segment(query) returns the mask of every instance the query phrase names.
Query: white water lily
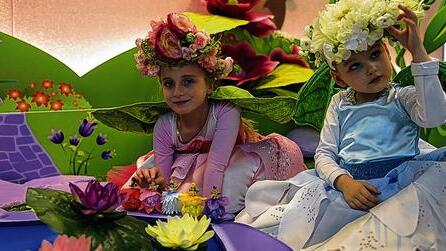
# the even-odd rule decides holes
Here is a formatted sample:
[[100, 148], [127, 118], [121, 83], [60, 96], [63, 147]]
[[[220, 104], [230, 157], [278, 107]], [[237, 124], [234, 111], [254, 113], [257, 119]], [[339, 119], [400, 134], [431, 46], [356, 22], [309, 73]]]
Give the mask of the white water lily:
[[162, 246], [170, 248], [180, 248], [186, 250], [196, 250], [200, 243], [206, 242], [208, 240], [214, 235], [214, 230], [205, 231], [209, 228], [210, 220], [206, 216], [202, 216], [199, 221], [194, 217], [189, 216], [189, 214], [185, 214], [182, 218], [177, 216], [173, 217], [168, 217], [167, 222], [157, 221], [155, 226], [147, 226], [145, 230], [151, 236], [157, 240]]

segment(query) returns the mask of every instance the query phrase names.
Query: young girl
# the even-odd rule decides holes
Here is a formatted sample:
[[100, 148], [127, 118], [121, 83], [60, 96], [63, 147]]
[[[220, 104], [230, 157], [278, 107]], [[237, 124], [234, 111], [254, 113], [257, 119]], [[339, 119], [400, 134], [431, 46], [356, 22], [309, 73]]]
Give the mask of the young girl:
[[[349, 88], [333, 96], [328, 108], [315, 158], [317, 173], [313, 170], [300, 173], [287, 182], [259, 182], [251, 187], [246, 196], [246, 209], [237, 217], [237, 221], [247, 223], [276, 235], [295, 249], [311, 246], [324, 241], [336, 233], [345, 225], [361, 216], [360, 223], [353, 223], [344, 229], [340, 235], [317, 247], [323, 250], [348, 250], [352, 248], [399, 250], [429, 249], [434, 247], [438, 250], [446, 249], [446, 161], [446, 148], [441, 148], [425, 155], [418, 155], [419, 127], [436, 127], [446, 122], [446, 97], [438, 78], [439, 62], [428, 56], [422, 44], [417, 25], [417, 16], [411, 9], [388, 1], [358, 1], [342, 0], [322, 12], [311, 34], [311, 50], [322, 54], [332, 69], [332, 76], [340, 86]], [[412, 73], [416, 85], [402, 88], [389, 82], [392, 72], [389, 54], [381, 39], [383, 35], [383, 27], [412, 54]], [[394, 27], [390, 20], [402, 19], [406, 27], [402, 31]], [[264, 191], [277, 195], [276, 199], [265, 200]], [[382, 15], [388, 20], [380, 26], [374, 26]], [[401, 14], [390, 15], [400, 8]], [[390, 14], [379, 12], [386, 8]]]
[[[240, 109], [228, 102], [210, 102], [207, 97], [214, 89], [215, 81], [227, 75], [232, 69], [232, 58], [222, 59], [220, 53], [220, 44], [203, 31], [199, 31], [184, 14], [169, 14], [166, 22], [151, 22], [152, 29], [146, 39], [137, 41], [138, 53], [136, 54], [137, 66], [143, 74], [159, 77], [164, 98], [171, 111], [158, 119], [154, 129], [154, 150], [139, 158], [136, 165], [138, 169], [125, 186], [129, 186], [133, 181], [143, 187], [152, 182], [165, 185], [169, 181], [173, 181], [181, 192], [187, 191], [194, 182], [204, 196], [208, 196], [214, 186], [230, 199], [230, 204], [227, 210], [232, 213], [241, 210], [244, 206], [244, 196], [249, 186], [256, 181], [265, 179], [284, 180], [305, 169], [300, 149], [295, 143], [280, 135], [274, 134], [264, 137], [256, 133], [241, 118]], [[116, 174], [111, 173], [112, 181], [116, 179]]]

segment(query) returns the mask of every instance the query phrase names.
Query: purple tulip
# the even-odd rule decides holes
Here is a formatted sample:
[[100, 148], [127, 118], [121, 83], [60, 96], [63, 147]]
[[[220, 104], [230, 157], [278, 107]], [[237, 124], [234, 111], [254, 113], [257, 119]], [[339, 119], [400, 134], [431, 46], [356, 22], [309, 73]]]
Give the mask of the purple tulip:
[[80, 142], [80, 137], [79, 139], [78, 135], [74, 135], [74, 136], [69, 137], [69, 141], [70, 145], [77, 146]]
[[102, 159], [107, 160], [112, 159], [114, 154], [115, 153], [110, 150], [105, 150], [107, 151], [103, 151], [101, 155]]
[[97, 123], [92, 120], [88, 119], [83, 119], [80, 124], [79, 130], [79, 134], [84, 137], [87, 137], [91, 135], [95, 129], [97, 125]]
[[57, 130], [57, 131], [53, 129], [51, 129], [51, 136], [48, 137], [52, 143], [53, 142], [55, 144], [61, 144], [64, 140], [64, 135], [62, 131], [61, 130]]
[[232, 57], [237, 64], [242, 68], [241, 72], [230, 74], [228, 77], [224, 78], [231, 81], [235, 81], [237, 86], [243, 85], [247, 82], [256, 80], [261, 77], [265, 76], [270, 73], [276, 68], [279, 63], [278, 61], [271, 61], [268, 55], [257, 55], [253, 49], [248, 42], [245, 41], [235, 46], [231, 45], [222, 45], [222, 51], [225, 56]]
[[100, 133], [97, 137], [96, 140], [97, 145], [104, 145], [107, 141], [107, 135], [105, 134]]
[[118, 207], [124, 199], [125, 195], [119, 193], [119, 189], [115, 184], [109, 183], [103, 187], [98, 180], [90, 180], [84, 192], [77, 186], [72, 183], [69, 183], [70, 190], [75, 200], [81, 204], [85, 208], [81, 210], [83, 214], [87, 215], [91, 215], [100, 212], [108, 212], [112, 211]]

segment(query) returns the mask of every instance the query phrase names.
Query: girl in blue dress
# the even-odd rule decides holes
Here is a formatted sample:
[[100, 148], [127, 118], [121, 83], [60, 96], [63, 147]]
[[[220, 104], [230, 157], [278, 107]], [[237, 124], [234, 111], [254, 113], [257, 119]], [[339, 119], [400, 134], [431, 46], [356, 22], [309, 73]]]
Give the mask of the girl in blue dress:
[[[334, 95], [329, 105], [315, 157], [316, 170], [305, 171], [286, 181], [262, 181], [251, 186], [246, 197], [246, 208], [237, 217], [236, 221], [252, 225], [276, 236], [294, 249], [349, 250], [353, 248], [397, 250], [432, 249], [446, 251], [446, 148], [441, 148], [426, 154], [419, 154], [419, 127], [432, 128], [446, 123], [446, 96], [438, 79], [439, 64], [438, 60], [430, 58], [424, 49], [417, 25], [420, 5], [415, 1], [392, 1], [374, 0], [364, 1], [342, 0], [328, 6], [310, 30], [310, 51], [322, 56], [332, 69], [332, 75], [338, 85], [347, 89]], [[383, 42], [384, 30], [405, 47], [412, 57], [411, 71], [416, 85], [408, 87], [401, 87], [390, 82], [392, 67], [388, 50]], [[400, 19], [406, 28], [397, 29], [394, 25]]]

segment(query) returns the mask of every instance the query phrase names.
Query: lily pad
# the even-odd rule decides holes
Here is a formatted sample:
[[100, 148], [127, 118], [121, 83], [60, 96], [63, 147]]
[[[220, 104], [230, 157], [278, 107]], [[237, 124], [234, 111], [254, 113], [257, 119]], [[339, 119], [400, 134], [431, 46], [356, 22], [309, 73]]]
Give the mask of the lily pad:
[[192, 21], [198, 28], [206, 31], [211, 34], [214, 34], [233, 29], [239, 26], [245, 25], [249, 23], [249, 21], [232, 18], [223, 16], [208, 14], [204, 14], [188, 12], [184, 12], [183, 14], [189, 17]]

